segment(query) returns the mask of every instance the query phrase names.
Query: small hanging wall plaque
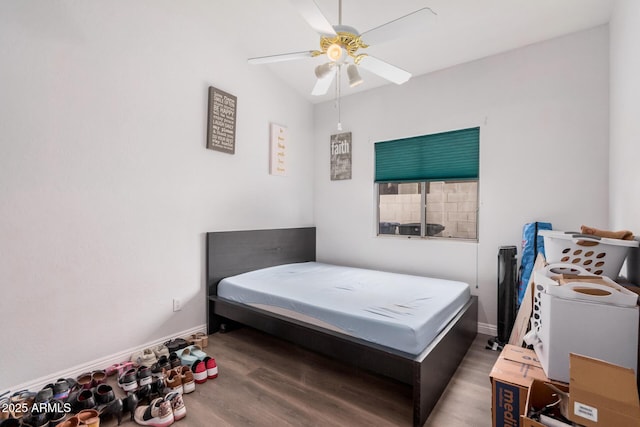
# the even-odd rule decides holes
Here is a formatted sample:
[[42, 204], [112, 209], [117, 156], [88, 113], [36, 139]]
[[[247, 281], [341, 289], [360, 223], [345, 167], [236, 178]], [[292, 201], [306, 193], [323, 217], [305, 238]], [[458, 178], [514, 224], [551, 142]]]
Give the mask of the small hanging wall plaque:
[[235, 152], [236, 112], [237, 112], [237, 97], [213, 87], [209, 87], [208, 119], [207, 148], [232, 154], [236, 153]]
[[271, 123], [270, 128], [270, 175], [276, 175], [285, 176], [287, 171], [287, 128], [283, 126], [273, 123]]
[[352, 136], [351, 132], [347, 132], [334, 135], [331, 135], [330, 142], [330, 150], [331, 180], [346, 180], [352, 178], [352, 156], [351, 152], [352, 146]]

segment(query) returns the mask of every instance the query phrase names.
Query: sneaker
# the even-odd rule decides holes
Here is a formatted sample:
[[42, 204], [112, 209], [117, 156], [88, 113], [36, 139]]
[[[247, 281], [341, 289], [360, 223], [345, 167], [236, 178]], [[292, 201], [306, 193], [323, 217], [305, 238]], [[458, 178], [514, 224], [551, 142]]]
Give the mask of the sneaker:
[[174, 352], [170, 354], [169, 359], [170, 364], [171, 368], [175, 368], [181, 366], [181, 360], [179, 356]]
[[193, 373], [190, 368], [191, 367], [186, 366], [182, 366], [179, 370], [181, 377], [183, 388], [183, 392], [186, 394], [190, 393], [194, 391], [196, 386], [194, 377]]
[[172, 367], [167, 356], [160, 356], [156, 364], [151, 367], [152, 376], [156, 378], [160, 378], [164, 379], [164, 372], [172, 369]]
[[131, 359], [136, 365], [140, 365], [151, 366], [157, 363], [157, 358], [153, 350], [148, 348], [139, 352], [133, 353]]
[[70, 391], [70, 387], [68, 381], [62, 378], [56, 381], [53, 386], [54, 395], [53, 398], [63, 400], [68, 398]]
[[193, 373], [194, 379], [197, 384], [201, 384], [206, 382], [208, 377], [205, 362], [201, 361], [202, 360], [198, 360], [192, 364], [191, 369]]
[[173, 412], [174, 420], [178, 421], [186, 416], [186, 407], [184, 403], [184, 400], [181, 394], [176, 392], [171, 392], [164, 397], [165, 401], [169, 403]]
[[218, 368], [214, 358], [208, 356], [206, 357], [205, 357], [203, 361], [205, 364], [207, 371], [207, 375], [208, 379], [212, 379], [217, 378], [218, 374]]
[[136, 391], [138, 387], [137, 378], [137, 373], [135, 368], [131, 368], [126, 371], [122, 373], [118, 379], [118, 383], [119, 387], [123, 389], [125, 392], [129, 392]]
[[170, 353], [175, 352], [189, 345], [187, 341], [182, 338], [175, 338], [164, 343]]
[[184, 391], [181, 374], [176, 368], [166, 372], [165, 380], [165, 384], [169, 391], [173, 391], [183, 393]]
[[168, 358], [170, 353], [166, 345], [162, 344], [161, 344], [152, 348], [152, 350], [158, 360], [162, 357]]
[[139, 386], [145, 386], [151, 384], [152, 380], [152, 372], [151, 370], [148, 366], [142, 365], [138, 367], [137, 372], [137, 378]]
[[166, 427], [170, 425], [175, 421], [170, 402], [161, 397], [153, 400], [149, 405], [139, 406], [134, 413], [134, 418], [137, 424], [156, 427]]

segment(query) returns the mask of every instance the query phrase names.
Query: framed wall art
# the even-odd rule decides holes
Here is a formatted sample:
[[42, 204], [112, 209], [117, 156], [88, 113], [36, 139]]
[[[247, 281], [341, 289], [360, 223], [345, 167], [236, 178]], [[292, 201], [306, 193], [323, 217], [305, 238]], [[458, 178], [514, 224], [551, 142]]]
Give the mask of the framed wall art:
[[270, 127], [270, 174], [273, 175], [285, 176], [287, 173], [287, 164], [288, 166], [287, 155], [288, 133], [286, 127], [271, 122]]
[[352, 178], [352, 135], [350, 131], [349, 132], [331, 135], [330, 140], [330, 170], [331, 180], [346, 180]]
[[209, 87], [208, 114], [207, 147], [206, 148], [231, 154], [235, 154], [236, 117], [237, 109], [237, 97], [214, 87]]

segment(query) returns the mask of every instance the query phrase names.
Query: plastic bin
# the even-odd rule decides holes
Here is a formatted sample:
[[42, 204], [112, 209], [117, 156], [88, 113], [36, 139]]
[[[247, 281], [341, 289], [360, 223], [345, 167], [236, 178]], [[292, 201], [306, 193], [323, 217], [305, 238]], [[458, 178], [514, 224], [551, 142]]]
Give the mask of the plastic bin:
[[395, 222], [380, 222], [379, 225], [379, 234], [397, 234], [397, 230], [399, 225], [399, 223]]
[[[398, 229], [400, 235], [420, 235], [420, 223], [408, 223], [406, 224], [399, 224]], [[445, 229], [445, 226], [438, 224], [426, 224], [426, 236], [433, 236], [441, 232]]]
[[433, 236], [442, 232], [445, 228], [445, 226], [440, 224], [427, 224], [427, 236]]
[[577, 233], [547, 230], [542, 230], [538, 232], [544, 239], [546, 261], [550, 263], [566, 263], [581, 267], [595, 275], [603, 275], [616, 280], [626, 257], [631, 247], [638, 247], [639, 242], [634, 240], [622, 240], [599, 237]]
[[420, 234], [420, 223], [408, 223], [406, 224], [401, 224], [398, 226], [398, 230], [400, 235], [415, 235], [419, 236]]

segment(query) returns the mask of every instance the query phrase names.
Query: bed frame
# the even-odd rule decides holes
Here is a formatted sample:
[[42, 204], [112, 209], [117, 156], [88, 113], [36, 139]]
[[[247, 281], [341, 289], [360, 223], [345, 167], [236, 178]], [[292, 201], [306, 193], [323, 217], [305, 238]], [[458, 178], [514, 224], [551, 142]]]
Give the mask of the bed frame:
[[217, 285], [222, 278], [261, 268], [295, 262], [315, 261], [316, 235], [315, 227], [242, 231], [210, 232], [206, 237], [206, 265], [208, 333], [212, 334], [235, 322], [263, 331], [343, 362], [395, 379], [413, 387], [413, 426], [423, 426], [428, 417], [475, 337], [477, 332], [477, 297], [473, 296], [457, 315], [418, 357], [287, 317], [219, 298], [217, 294]]

